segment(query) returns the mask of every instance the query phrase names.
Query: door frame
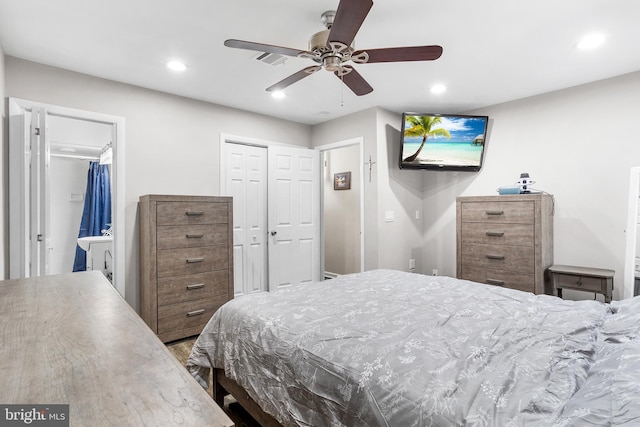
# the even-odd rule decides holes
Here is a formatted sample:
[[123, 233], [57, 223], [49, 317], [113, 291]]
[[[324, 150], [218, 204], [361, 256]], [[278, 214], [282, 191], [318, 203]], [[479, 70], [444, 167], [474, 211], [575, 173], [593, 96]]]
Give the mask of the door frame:
[[[113, 269], [113, 285], [124, 298], [126, 294], [125, 278], [126, 274], [125, 235], [125, 177], [124, 173], [125, 131], [125, 119], [121, 117], [94, 112], [10, 97], [9, 102], [10, 110], [8, 115], [12, 115], [11, 108], [14, 103], [23, 110], [30, 111], [36, 108], [42, 108], [51, 115], [112, 125], [114, 142], [112, 141], [113, 158], [112, 169], [112, 179], [113, 243], [114, 250]], [[12, 190], [13, 186], [10, 181], [10, 229], [15, 227], [24, 229], [24, 225], [20, 225], [24, 194], [16, 188]], [[10, 163], [16, 167], [10, 167], [10, 180], [21, 182], [23, 173], [20, 153], [12, 153], [10, 149]], [[16, 234], [12, 233], [10, 237], [10, 252], [14, 254], [19, 252], [22, 241], [16, 241]], [[10, 267], [14, 265], [10, 255]], [[12, 141], [11, 135], [9, 141], [10, 145]]]
[[[315, 147], [321, 154], [320, 158], [321, 166], [324, 161], [324, 153], [331, 150], [356, 145], [359, 147], [359, 163], [358, 174], [361, 182], [359, 198], [360, 210], [360, 271], [365, 272], [365, 250], [364, 227], [364, 190], [365, 186], [364, 175], [364, 137], [357, 137]], [[321, 270], [324, 274], [325, 268], [325, 264], [324, 253], [325, 249], [324, 240], [324, 186], [320, 187], [320, 200], [321, 218], [320, 222], [321, 230]]]

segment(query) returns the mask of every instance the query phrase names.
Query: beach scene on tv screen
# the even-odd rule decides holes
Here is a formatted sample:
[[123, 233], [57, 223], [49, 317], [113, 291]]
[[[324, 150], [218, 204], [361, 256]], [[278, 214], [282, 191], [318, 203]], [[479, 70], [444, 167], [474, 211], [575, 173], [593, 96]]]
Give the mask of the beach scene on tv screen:
[[407, 115], [405, 119], [402, 160], [405, 165], [440, 165], [463, 166], [480, 166], [484, 144], [486, 121], [484, 117], [456, 117]]

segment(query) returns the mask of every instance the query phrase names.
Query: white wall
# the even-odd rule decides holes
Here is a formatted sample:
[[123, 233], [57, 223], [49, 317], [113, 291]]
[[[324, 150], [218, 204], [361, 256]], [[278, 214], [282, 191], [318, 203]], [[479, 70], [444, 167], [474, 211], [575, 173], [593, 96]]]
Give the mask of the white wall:
[[495, 106], [474, 112], [490, 116], [490, 123], [485, 163], [479, 174], [436, 172], [424, 174], [424, 193], [425, 229], [423, 271], [438, 268], [447, 275], [455, 276], [455, 198], [460, 195], [495, 195], [498, 186], [514, 184], [521, 172], [528, 172], [536, 183], [533, 187], [555, 195], [554, 252], [555, 263], [612, 269], [616, 271], [614, 298], [629, 297], [629, 289], [623, 294], [627, 215], [630, 168], [640, 165], [640, 135], [636, 130], [640, 109], [640, 71], [623, 76]]
[[[75, 258], [78, 235], [83, 212], [85, 193], [89, 163], [82, 160], [52, 156], [50, 162], [50, 222], [51, 220], [49, 270], [50, 274], [72, 273]], [[72, 194], [84, 196], [81, 198], [71, 198]]]
[[[400, 135], [401, 115], [381, 109], [377, 109], [378, 173], [378, 208], [379, 240], [378, 267], [409, 271], [409, 260], [413, 258], [416, 262], [416, 272], [423, 272], [421, 263], [423, 247], [422, 194], [421, 171], [400, 170], [398, 164], [400, 153]], [[388, 214], [393, 214], [393, 221], [389, 222], [386, 218]], [[415, 218], [418, 211], [419, 219]]]
[[137, 310], [139, 297], [139, 255], [137, 213], [137, 204], [140, 196], [146, 194], [219, 195], [219, 146], [221, 133], [230, 134], [303, 146], [310, 145], [310, 130], [309, 126], [149, 90], [89, 76], [6, 56], [6, 96], [118, 116], [125, 117], [125, 197], [126, 299]]

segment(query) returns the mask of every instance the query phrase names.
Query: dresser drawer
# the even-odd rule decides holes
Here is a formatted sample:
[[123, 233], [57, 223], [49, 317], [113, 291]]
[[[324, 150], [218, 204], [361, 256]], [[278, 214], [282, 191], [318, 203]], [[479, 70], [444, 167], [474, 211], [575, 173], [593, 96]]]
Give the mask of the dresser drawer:
[[157, 277], [162, 277], [181, 276], [179, 275], [201, 273], [209, 271], [225, 269], [229, 268], [229, 254], [227, 246], [208, 246], [204, 247], [157, 250]]
[[533, 245], [534, 239], [534, 226], [531, 224], [504, 224], [498, 223], [492, 224], [471, 222], [461, 224], [461, 239], [463, 243], [480, 243], [506, 245], [518, 245], [529, 246]]
[[524, 274], [534, 274], [535, 254], [533, 246], [520, 246], [496, 245], [473, 243], [462, 244], [461, 255], [462, 266], [473, 266], [500, 270], [516, 272]]
[[535, 286], [535, 276], [532, 274], [524, 274], [513, 272], [477, 267], [466, 265], [462, 267], [461, 279], [469, 280], [481, 283], [529, 292], [534, 292]]
[[222, 303], [230, 299], [228, 285], [229, 279], [227, 270], [219, 270], [205, 273], [194, 274], [182, 276], [162, 278], [158, 279], [158, 306], [177, 303], [205, 298]]
[[602, 293], [607, 293], [607, 279], [594, 277], [570, 275], [566, 274], [557, 274], [556, 283], [556, 287], [571, 289]]
[[158, 226], [157, 231], [157, 249], [180, 248], [219, 245], [227, 245], [229, 240], [228, 224], [211, 224], [209, 225], [172, 225]]
[[516, 202], [502, 201], [496, 202], [493, 201], [489, 202], [465, 202], [461, 203], [461, 222], [511, 223], [534, 224], [534, 202]]
[[158, 307], [158, 333], [159, 335], [194, 327], [200, 325], [204, 326], [221, 304], [208, 300], [204, 299], [202, 300], [190, 301], [182, 303], [167, 305]]
[[157, 225], [201, 224], [228, 223], [228, 203], [222, 203], [186, 202], [158, 202], [156, 216]]

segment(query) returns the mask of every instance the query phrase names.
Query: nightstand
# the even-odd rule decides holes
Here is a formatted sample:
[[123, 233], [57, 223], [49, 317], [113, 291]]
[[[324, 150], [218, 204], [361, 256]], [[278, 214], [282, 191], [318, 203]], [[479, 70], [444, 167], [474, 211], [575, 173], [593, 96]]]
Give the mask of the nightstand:
[[562, 289], [569, 289], [597, 293], [604, 295], [605, 303], [611, 303], [613, 287], [613, 281], [615, 270], [591, 268], [561, 265], [553, 265], [547, 270], [551, 273], [553, 286], [557, 291], [557, 296], [562, 298]]

